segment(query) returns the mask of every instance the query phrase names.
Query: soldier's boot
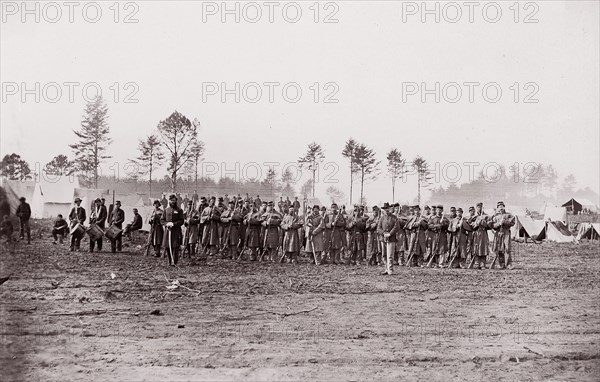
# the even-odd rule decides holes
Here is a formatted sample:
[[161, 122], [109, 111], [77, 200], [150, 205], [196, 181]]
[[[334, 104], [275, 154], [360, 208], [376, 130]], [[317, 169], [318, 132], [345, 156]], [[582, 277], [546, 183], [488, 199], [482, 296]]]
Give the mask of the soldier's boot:
[[342, 255], [340, 250], [335, 250], [334, 253], [334, 264], [341, 264], [342, 262], [342, 258], [341, 260]]
[[399, 264], [400, 266], [404, 266], [405, 264], [404, 251], [400, 251], [399, 254]]
[[321, 265], [321, 252], [315, 252], [315, 264], [317, 265]]
[[486, 257], [484, 256], [477, 256], [477, 262], [476, 260], [477, 265], [477, 269], [485, 269], [486, 265]]
[[503, 252], [499, 252], [501, 253], [498, 253], [497, 264], [496, 264], [500, 270], [505, 268], [505, 255]]

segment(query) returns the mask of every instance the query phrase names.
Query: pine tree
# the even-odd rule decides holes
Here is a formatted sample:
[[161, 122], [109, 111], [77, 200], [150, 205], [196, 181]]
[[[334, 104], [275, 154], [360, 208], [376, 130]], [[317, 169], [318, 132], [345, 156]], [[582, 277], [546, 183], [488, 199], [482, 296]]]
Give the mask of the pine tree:
[[93, 180], [96, 189], [98, 185], [99, 167], [103, 160], [110, 158], [106, 153], [108, 146], [112, 141], [109, 137], [109, 126], [107, 120], [108, 107], [100, 95], [93, 101], [87, 103], [85, 108], [82, 122], [79, 130], [73, 130], [79, 141], [68, 146], [73, 150], [75, 157], [75, 163], [77, 170], [81, 171], [87, 181]]
[[356, 151], [358, 144], [353, 138], [350, 138], [345, 144], [344, 148], [342, 152], [342, 156], [349, 160], [350, 174], [350, 188], [349, 203], [352, 204], [353, 180], [353, 176], [358, 170], [356, 164]]
[[430, 183], [431, 177], [428, 162], [418, 155], [413, 161], [413, 166], [417, 174], [417, 183], [418, 189], [417, 202], [420, 206], [421, 200], [421, 188], [427, 188], [431, 185]]
[[374, 151], [363, 144], [358, 144], [355, 151], [355, 162], [356, 170], [360, 178], [360, 203], [364, 201], [363, 193], [365, 181], [376, 179], [379, 173], [378, 167], [381, 162], [376, 159]]
[[324, 152], [320, 145], [315, 142], [309, 144], [306, 154], [302, 157], [298, 159], [298, 164], [299, 162], [301, 168], [304, 167], [308, 168], [312, 173], [312, 197], [314, 197], [315, 191], [316, 173], [318, 166], [324, 159]]
[[161, 149], [161, 143], [159, 139], [156, 135], [153, 134], [146, 137], [146, 139], [140, 140], [138, 146], [139, 156], [133, 161], [141, 166], [139, 174], [144, 175], [148, 174], [149, 178], [149, 196], [152, 197], [152, 175], [155, 170], [163, 164], [165, 156]]
[[400, 151], [396, 149], [391, 149], [387, 156], [388, 163], [387, 167], [388, 175], [390, 176], [392, 184], [392, 202], [395, 202], [395, 197], [396, 181], [403, 178], [406, 171], [405, 166], [405, 162]]

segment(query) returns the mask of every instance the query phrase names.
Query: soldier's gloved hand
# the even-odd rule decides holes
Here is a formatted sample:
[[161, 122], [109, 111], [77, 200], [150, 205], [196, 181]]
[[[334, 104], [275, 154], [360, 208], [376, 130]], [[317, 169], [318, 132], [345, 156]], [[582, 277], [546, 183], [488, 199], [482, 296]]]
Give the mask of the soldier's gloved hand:
[[172, 228], [174, 226], [173, 222], [169, 222], [165, 225], [169, 228]]

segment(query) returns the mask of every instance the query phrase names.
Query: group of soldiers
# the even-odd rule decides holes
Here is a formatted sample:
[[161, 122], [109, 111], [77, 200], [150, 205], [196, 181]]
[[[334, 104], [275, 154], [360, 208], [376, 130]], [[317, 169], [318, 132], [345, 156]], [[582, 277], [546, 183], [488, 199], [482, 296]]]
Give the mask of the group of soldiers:
[[[489, 266], [512, 268], [510, 230], [515, 223], [515, 216], [506, 213], [504, 202], [498, 202], [494, 216], [484, 213], [482, 202], [470, 208], [466, 216], [461, 208], [452, 207], [446, 216], [443, 205], [425, 206], [422, 213], [420, 206], [416, 205], [403, 212], [399, 204], [384, 203], [381, 207], [375, 206], [367, 213], [366, 207], [356, 205], [350, 214], [333, 202], [329, 209], [317, 205], [307, 208], [300, 216], [299, 205], [261, 201], [234, 198], [226, 203], [223, 197], [200, 198], [197, 207], [191, 199], [181, 210], [176, 195], [171, 195], [165, 209], [157, 199], [149, 221], [151, 228], [146, 254], [153, 247], [155, 257], [166, 256], [172, 266], [177, 264], [180, 253], [193, 257], [199, 252], [207, 256], [221, 255], [225, 259], [297, 263], [301, 252], [308, 253], [315, 264], [351, 264], [386, 265], [385, 274], [392, 274], [394, 264], [414, 267], [485, 268], [489, 254], [496, 255]], [[495, 234], [491, 244], [488, 238], [489, 229]]]
[[[317, 205], [306, 207], [301, 216], [299, 201], [280, 198], [278, 203], [262, 201], [259, 196], [255, 198], [236, 196], [191, 198], [182, 203], [181, 198], [173, 194], [167, 200], [155, 200], [148, 221], [151, 227], [145, 251], [147, 256], [153, 248], [154, 256], [167, 258], [170, 265], [177, 265], [180, 256], [220, 256], [224, 259], [297, 263], [301, 252], [307, 253], [314, 264], [352, 264], [385, 265], [385, 274], [392, 274], [394, 265], [411, 267], [486, 268], [490, 254], [495, 255], [489, 267], [508, 268], [512, 267], [510, 229], [515, 223], [515, 217], [505, 211], [504, 202], [498, 202], [493, 215], [485, 214], [482, 203], [478, 203], [465, 214], [462, 208], [450, 207], [449, 214], [445, 214], [443, 205], [424, 206], [423, 210], [417, 205], [402, 209], [399, 204], [384, 203], [381, 207], [373, 206], [370, 212], [365, 206], [355, 205], [350, 213], [333, 202], [329, 208]], [[122, 237], [142, 228], [142, 218], [134, 208], [132, 222], [122, 229], [126, 216], [117, 200], [108, 212], [104, 199], [96, 199], [87, 224], [96, 226], [104, 232], [107, 227], [118, 232], [110, 238], [112, 253], [122, 250]], [[66, 222], [60, 214], [52, 231], [55, 242], [61, 239], [77, 225], [86, 224], [86, 210], [81, 205], [81, 199], [77, 198]], [[30, 239], [29, 218], [31, 212], [23, 197], [17, 212], [21, 222], [21, 236]], [[70, 251], [79, 250], [83, 234], [73, 233], [70, 240]], [[102, 250], [103, 238], [89, 239], [89, 251]], [[489, 229], [494, 233], [491, 244], [488, 237]]]
[[[118, 233], [109, 239], [112, 253], [120, 252], [122, 249], [122, 236], [129, 236], [133, 232], [142, 228], [142, 218], [137, 209], [133, 208], [133, 215], [131, 223], [126, 225], [123, 231], [123, 224], [125, 220], [125, 213], [121, 206], [121, 201], [116, 201], [109, 214], [104, 198], [97, 198], [94, 201], [88, 221], [85, 207], [80, 206], [82, 201], [80, 198], [75, 198], [73, 206], [68, 216], [69, 224], [60, 213], [56, 218], [52, 232], [55, 245], [57, 240], [61, 243], [66, 234], [78, 225], [84, 226], [87, 224], [95, 226], [104, 232], [106, 228], [112, 228]], [[84, 235], [81, 231], [71, 232], [70, 239], [70, 251], [79, 251], [81, 240]], [[103, 246], [103, 239], [101, 234], [98, 238], [89, 240], [89, 252], [101, 251]]]

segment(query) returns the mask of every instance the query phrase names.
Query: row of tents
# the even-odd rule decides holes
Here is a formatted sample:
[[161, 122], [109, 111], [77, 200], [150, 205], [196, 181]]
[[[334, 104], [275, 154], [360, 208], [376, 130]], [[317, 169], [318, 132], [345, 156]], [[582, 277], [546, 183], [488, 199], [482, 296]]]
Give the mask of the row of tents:
[[[0, 178], [0, 186], [13, 215], [20, 202], [19, 197], [25, 197], [32, 210], [32, 217], [38, 219], [55, 218], [60, 213], [66, 218], [74, 204], [74, 199], [78, 197], [82, 200], [81, 206], [86, 209], [88, 216], [91, 212], [93, 203], [96, 198], [105, 198], [108, 205], [112, 202], [113, 194], [107, 189], [93, 189], [81, 188], [77, 177], [58, 177], [54, 180], [20, 181]], [[150, 226], [147, 221], [154, 207], [144, 205], [143, 195], [135, 194], [115, 194], [115, 200], [121, 201], [125, 216], [126, 222], [130, 222], [133, 216], [133, 208], [137, 209], [144, 222], [143, 230], [149, 230]]]

